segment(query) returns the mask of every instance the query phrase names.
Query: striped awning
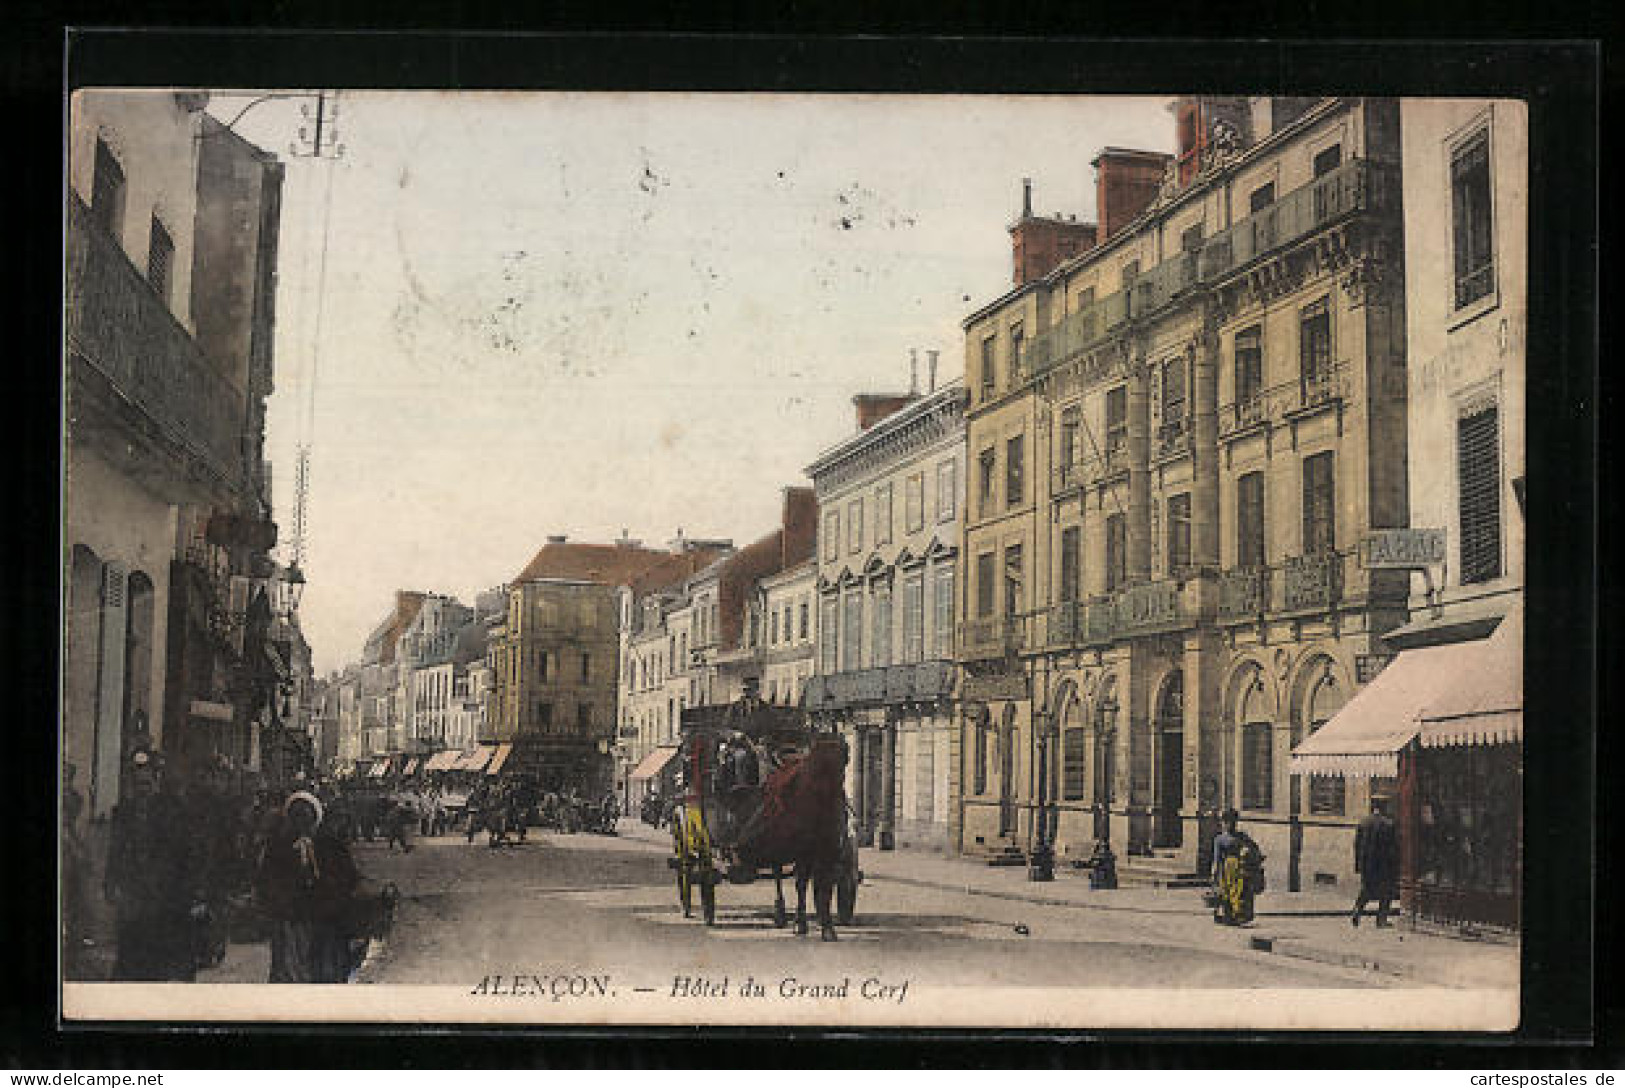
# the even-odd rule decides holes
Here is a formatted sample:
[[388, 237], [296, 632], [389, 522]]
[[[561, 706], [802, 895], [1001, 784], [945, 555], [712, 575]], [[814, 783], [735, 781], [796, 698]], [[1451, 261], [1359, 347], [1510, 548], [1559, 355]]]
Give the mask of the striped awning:
[[419, 757], [414, 756], [408, 759], [401, 773], [405, 775], [412, 775], [416, 770], [419, 763]]
[[383, 759], [374, 764], [369, 771], [369, 777], [383, 777], [388, 773], [390, 762], [388, 759]]
[[674, 747], [663, 747], [656, 749], [645, 756], [634, 769], [630, 776], [630, 781], [642, 781], [654, 778], [661, 773], [677, 753], [678, 749]]
[[455, 769], [462, 771], [480, 772], [486, 768], [495, 751], [493, 746], [480, 746], [465, 754]]
[[464, 756], [460, 750], [452, 749], [438, 752], [431, 756], [425, 765], [425, 771], [441, 771], [453, 769]]
[[1523, 739], [1523, 628], [1521, 607], [1510, 611], [1489, 638], [1468, 644], [1472, 655], [1464, 663], [1460, 674], [1427, 705], [1421, 718], [1420, 743], [1426, 748], [1518, 743]]
[[494, 775], [500, 772], [504, 764], [513, 750], [513, 746], [510, 742], [497, 746], [484, 773]]

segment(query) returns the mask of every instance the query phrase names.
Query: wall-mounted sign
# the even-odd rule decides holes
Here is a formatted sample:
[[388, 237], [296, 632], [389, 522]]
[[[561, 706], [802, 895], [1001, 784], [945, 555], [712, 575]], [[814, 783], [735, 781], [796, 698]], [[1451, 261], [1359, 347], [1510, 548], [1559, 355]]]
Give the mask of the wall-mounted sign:
[[1363, 566], [1368, 569], [1417, 569], [1445, 563], [1446, 557], [1446, 538], [1444, 529], [1407, 528], [1371, 531], [1362, 539], [1360, 553]]

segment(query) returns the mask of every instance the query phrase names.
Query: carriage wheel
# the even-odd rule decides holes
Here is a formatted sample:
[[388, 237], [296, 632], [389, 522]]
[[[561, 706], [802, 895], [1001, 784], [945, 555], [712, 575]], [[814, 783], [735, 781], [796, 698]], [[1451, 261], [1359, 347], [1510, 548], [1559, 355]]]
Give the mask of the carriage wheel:
[[716, 906], [716, 895], [714, 874], [709, 874], [702, 880], [701, 889], [702, 910], [705, 924], [709, 926], [715, 924]]

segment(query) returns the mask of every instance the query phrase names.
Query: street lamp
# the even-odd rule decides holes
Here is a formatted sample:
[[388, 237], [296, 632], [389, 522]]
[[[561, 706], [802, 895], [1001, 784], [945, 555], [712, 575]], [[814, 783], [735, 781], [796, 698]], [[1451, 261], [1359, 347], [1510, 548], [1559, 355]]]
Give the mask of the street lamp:
[[284, 611], [286, 615], [291, 616], [297, 612], [306, 584], [306, 579], [297, 563], [292, 563], [282, 573]]
[[1029, 880], [1035, 882], [1054, 881], [1054, 851], [1052, 837], [1052, 826], [1054, 799], [1051, 784], [1053, 769], [1051, 765], [1056, 749], [1053, 725], [1054, 715], [1046, 711], [1037, 711], [1034, 715], [1038, 736], [1038, 793], [1036, 811], [1038, 822], [1037, 836], [1029, 861]]

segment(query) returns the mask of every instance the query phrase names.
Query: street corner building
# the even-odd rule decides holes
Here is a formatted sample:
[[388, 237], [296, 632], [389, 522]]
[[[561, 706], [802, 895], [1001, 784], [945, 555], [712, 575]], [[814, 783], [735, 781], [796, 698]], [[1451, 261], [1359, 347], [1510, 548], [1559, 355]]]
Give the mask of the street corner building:
[[[1292, 756], [1333, 722], [1414, 627], [1413, 564], [1368, 562], [1372, 541], [1416, 525], [1450, 526], [1452, 577], [1521, 585], [1521, 532], [1507, 526], [1508, 474], [1521, 478], [1522, 211], [1507, 205], [1522, 188], [1503, 165], [1498, 236], [1489, 227], [1490, 191], [1472, 178], [1474, 121], [1423, 103], [1413, 118], [1395, 100], [1187, 97], [1176, 101], [1177, 151], [1171, 156], [1108, 147], [1097, 156], [1097, 223], [1033, 214], [1030, 188], [1011, 232], [1015, 287], [966, 318], [966, 486], [958, 623], [962, 731], [957, 845], [965, 852], [1018, 863], [1045, 852], [1064, 863], [1106, 840], [1125, 861], [1125, 878], [1168, 884], [1205, 875], [1220, 814], [1233, 807], [1263, 850], [1271, 889], [1353, 890], [1353, 832], [1374, 798], [1398, 798], [1396, 769]], [[1501, 614], [1479, 594], [1438, 587], [1449, 597]], [[1523, 153], [1516, 136], [1494, 140], [1507, 165]], [[1500, 312], [1469, 331], [1463, 319], [1489, 305]]]
[[[278, 533], [271, 519], [271, 469], [264, 457], [265, 398], [272, 392], [275, 283], [283, 165], [205, 113], [207, 94], [80, 91], [71, 102], [66, 219], [64, 388], [66, 401], [64, 544], [65, 617], [61, 721], [65, 784], [65, 836], [86, 846], [67, 882], [69, 927], [92, 929], [105, 862], [107, 822], [119, 802], [129, 755], [140, 746], [159, 750], [176, 774], [224, 759], [236, 770], [284, 776], [309, 763], [309, 744], [280, 727], [299, 713], [288, 704], [295, 677], [308, 682], [309, 654], [289, 603], [292, 582], [270, 557]], [[96, 972], [69, 956], [69, 974]]]
[[920, 393], [917, 372], [909, 394], [856, 396], [857, 433], [820, 456], [807, 470], [817, 494], [821, 531], [816, 563], [818, 663], [816, 673], [804, 688], [804, 707], [814, 720], [828, 723], [846, 737], [852, 755], [847, 772], [859, 844], [888, 850], [901, 845], [949, 850], [958, 753], [953, 653], [955, 592], [964, 478], [965, 389], [958, 381], [936, 388], [936, 353], [931, 351], [927, 391]]

